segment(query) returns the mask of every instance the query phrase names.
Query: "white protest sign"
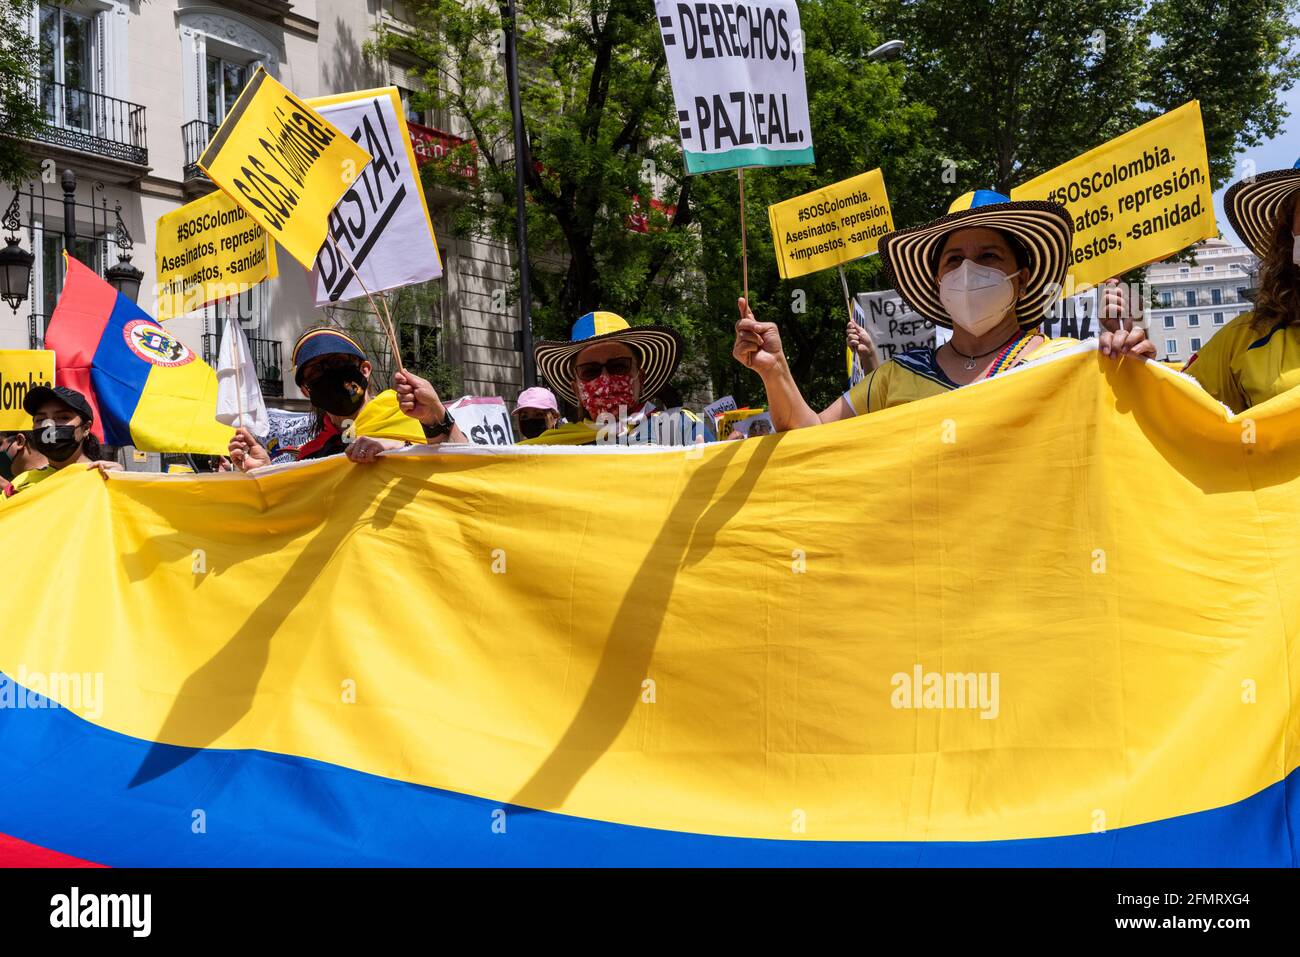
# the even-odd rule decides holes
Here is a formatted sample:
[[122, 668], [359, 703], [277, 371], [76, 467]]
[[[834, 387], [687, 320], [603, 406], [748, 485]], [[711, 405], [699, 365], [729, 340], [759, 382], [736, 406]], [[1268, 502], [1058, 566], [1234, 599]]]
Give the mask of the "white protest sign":
[[[393, 87], [311, 99], [306, 102], [370, 153], [374, 160], [358, 172], [357, 177], [329, 215], [329, 234], [342, 252], [342, 257], [328, 240], [318, 253], [313, 272], [316, 306], [355, 299], [364, 295], [438, 278], [442, 273], [442, 265], [398, 91]], [[347, 260], [360, 272], [361, 283], [348, 267]]]
[[1043, 334], [1048, 338], [1068, 338], [1085, 339], [1097, 336], [1099, 332], [1099, 324], [1096, 320], [1097, 310], [1097, 289], [1102, 287], [1094, 287], [1089, 290], [1070, 297], [1056, 300], [1049, 304], [1042, 325]]
[[470, 441], [476, 444], [498, 446], [514, 444], [514, 439], [510, 414], [503, 399], [497, 396], [462, 397], [446, 406], [457, 425]]
[[740, 421], [734, 424], [732, 432], [737, 432], [746, 437], [757, 437], [774, 433], [774, 429], [770, 413], [765, 412]]
[[712, 421], [715, 416], [724, 412], [734, 410], [738, 408], [737, 404], [733, 396], [727, 395], [716, 400], [705, 407], [703, 411], [703, 416], [707, 421]]
[[935, 343], [935, 323], [914, 311], [892, 289], [879, 292], [859, 293], [856, 297], [860, 312], [855, 314], [855, 320], [867, 330], [882, 362], [910, 349], [934, 347]]
[[716, 418], [724, 412], [732, 411], [738, 408], [737, 404], [733, 396], [727, 394], [704, 407], [702, 415], [703, 420], [709, 433], [716, 435]]
[[813, 163], [813, 146], [804, 73], [803, 37], [796, 0], [761, 0], [749, 3], [682, 3], [671, 0], [656, 0], [655, 7], [669, 68], [687, 173], [692, 174], [742, 167], [799, 165]]

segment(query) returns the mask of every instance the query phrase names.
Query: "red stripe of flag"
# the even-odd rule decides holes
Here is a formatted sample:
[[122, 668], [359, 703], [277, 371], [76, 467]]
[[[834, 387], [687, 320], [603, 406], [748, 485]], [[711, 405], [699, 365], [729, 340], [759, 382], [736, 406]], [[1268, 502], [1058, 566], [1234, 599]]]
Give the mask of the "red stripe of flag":
[[103, 865], [87, 861], [6, 835], [0, 833], [0, 868], [65, 867], [103, 867]]
[[45, 348], [56, 351], [56, 384], [76, 389], [86, 397], [94, 413], [93, 431], [97, 438], [104, 440], [103, 420], [91, 378], [93, 360], [117, 299], [117, 292], [94, 272], [71, 256], [65, 256], [66, 268], [64, 287], [48, 326], [45, 338]]

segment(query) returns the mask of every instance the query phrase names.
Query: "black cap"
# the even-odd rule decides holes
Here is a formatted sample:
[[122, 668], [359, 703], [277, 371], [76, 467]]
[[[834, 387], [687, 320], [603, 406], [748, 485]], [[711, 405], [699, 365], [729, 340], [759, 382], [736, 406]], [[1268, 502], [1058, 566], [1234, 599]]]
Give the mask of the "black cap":
[[63, 404], [82, 417], [88, 425], [94, 422], [94, 414], [92, 408], [82, 393], [65, 386], [38, 386], [29, 390], [24, 398], [23, 407], [27, 413], [34, 416], [41, 405], [53, 399]]

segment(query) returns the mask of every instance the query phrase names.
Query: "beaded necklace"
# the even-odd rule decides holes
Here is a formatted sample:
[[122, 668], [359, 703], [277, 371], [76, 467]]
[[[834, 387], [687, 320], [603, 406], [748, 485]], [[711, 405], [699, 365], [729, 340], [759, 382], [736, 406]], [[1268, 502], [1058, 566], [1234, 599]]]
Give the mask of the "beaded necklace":
[[991, 378], [1014, 365], [1017, 360], [1031, 341], [1040, 335], [1039, 331], [1035, 328], [1026, 331], [1020, 336], [1007, 345], [1004, 349], [995, 359], [985, 374], [983, 378]]

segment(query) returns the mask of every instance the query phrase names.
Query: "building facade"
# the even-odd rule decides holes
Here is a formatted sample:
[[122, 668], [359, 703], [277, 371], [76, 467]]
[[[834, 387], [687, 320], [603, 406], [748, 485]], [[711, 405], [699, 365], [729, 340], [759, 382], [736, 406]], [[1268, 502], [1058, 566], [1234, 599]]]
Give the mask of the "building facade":
[[1239, 314], [1250, 311], [1258, 262], [1251, 250], [1215, 238], [1193, 246], [1194, 263], [1162, 262], [1148, 267], [1146, 278], [1156, 302], [1150, 309], [1147, 325], [1148, 336], [1155, 343], [1159, 358], [1185, 361], [1201, 349], [1211, 336]]
[[[113, 239], [130, 234], [132, 263], [144, 273], [137, 302], [153, 314], [156, 219], [214, 188], [194, 163], [244, 85], [260, 65], [302, 98], [395, 84], [406, 102], [418, 85], [409, 64], [376, 61], [365, 49], [379, 30], [409, 30], [402, 6], [391, 0], [72, 0], [35, 7], [28, 29], [40, 40], [41, 64], [31, 92], [44, 107], [48, 128], [29, 145], [42, 170], [35, 181], [18, 186], [22, 245], [36, 255], [29, 297], [16, 312], [0, 304], [0, 349], [39, 348], [62, 285], [65, 211], [71, 211], [75, 255], [102, 273], [115, 263], [123, 251]], [[449, 223], [459, 196], [452, 190], [430, 190], [427, 197], [445, 268], [433, 306], [412, 320], [421, 334], [437, 336], [439, 358], [459, 371], [464, 393], [515, 397], [522, 384], [517, 308], [506, 295], [514, 274], [514, 249], [496, 242], [452, 236]], [[280, 277], [228, 302], [168, 322], [181, 340], [206, 358], [215, 357], [224, 318], [236, 314], [250, 338], [269, 406], [301, 407], [303, 400], [293, 382], [289, 351], [300, 331], [327, 319], [314, 305], [307, 271], [286, 255], [280, 255]], [[408, 106], [408, 117], [427, 151], [436, 152], [440, 141], [457, 142], [449, 118], [422, 114]], [[75, 204], [65, 205], [63, 183], [68, 170], [76, 175]], [[12, 190], [0, 184], [0, 204], [10, 204]]]

